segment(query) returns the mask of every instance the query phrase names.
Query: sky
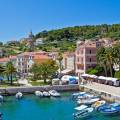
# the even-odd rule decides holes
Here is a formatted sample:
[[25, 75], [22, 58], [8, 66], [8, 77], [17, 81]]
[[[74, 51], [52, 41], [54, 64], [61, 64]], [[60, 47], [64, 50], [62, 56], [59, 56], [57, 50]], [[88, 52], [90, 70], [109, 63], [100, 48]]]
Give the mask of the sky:
[[5, 42], [11, 40], [19, 40], [20, 38], [27, 37], [28, 34], [30, 30], [32, 30], [34, 34], [44, 30], [49, 30], [67, 27], [69, 26], [88, 25], [105, 24], [109, 24], [120, 23], [120, 0], [0, 0], [0, 41]]

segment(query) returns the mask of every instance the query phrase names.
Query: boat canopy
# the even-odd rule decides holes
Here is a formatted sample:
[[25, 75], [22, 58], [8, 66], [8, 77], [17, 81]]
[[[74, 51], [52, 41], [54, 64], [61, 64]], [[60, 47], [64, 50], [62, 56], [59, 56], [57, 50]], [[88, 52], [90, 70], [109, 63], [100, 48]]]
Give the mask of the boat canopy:
[[85, 109], [89, 107], [85, 105], [82, 105], [73, 109], [80, 111]]

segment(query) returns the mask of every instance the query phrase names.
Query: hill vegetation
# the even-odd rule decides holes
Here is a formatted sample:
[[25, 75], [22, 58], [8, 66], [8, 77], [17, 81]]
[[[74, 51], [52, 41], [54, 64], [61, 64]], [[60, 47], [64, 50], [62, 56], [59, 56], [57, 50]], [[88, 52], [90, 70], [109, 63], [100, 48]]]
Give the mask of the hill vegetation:
[[[114, 40], [120, 40], [120, 24], [113, 24], [111, 25], [103, 24], [101, 25], [92, 25], [78, 26], [70, 27], [59, 29], [47, 31], [45, 30], [41, 32], [40, 32], [35, 35], [33, 40], [35, 40], [39, 38], [42, 38], [44, 40], [44, 44], [36, 46], [35, 46], [33, 50], [35, 51], [39, 50], [50, 51], [63, 51], [61, 52], [68, 51], [74, 51], [76, 47], [76, 41], [79, 40], [83, 40], [88, 39], [95, 40], [101, 38], [110, 38]], [[6, 51], [6, 55], [8, 55], [12, 54], [12, 55], [26, 51], [29, 51], [29, 47], [25, 44], [21, 43], [17, 43], [14, 45], [2, 45], [2, 43], [0, 43], [0, 48]]]

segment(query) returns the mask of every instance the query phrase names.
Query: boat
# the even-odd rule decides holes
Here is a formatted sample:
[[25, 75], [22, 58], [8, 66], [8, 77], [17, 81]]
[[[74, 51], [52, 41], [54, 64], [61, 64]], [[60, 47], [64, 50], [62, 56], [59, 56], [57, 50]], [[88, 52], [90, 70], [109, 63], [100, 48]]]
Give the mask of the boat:
[[87, 93], [85, 92], [76, 92], [78, 93], [73, 93], [72, 95], [72, 99], [77, 99], [79, 95], [80, 96], [83, 96]]
[[113, 104], [107, 104], [99, 108], [99, 111], [104, 114], [107, 115], [112, 115], [120, 112], [120, 105], [116, 103], [111, 103]]
[[44, 94], [40, 91], [35, 91], [35, 95], [39, 97], [42, 97], [43, 95]]
[[55, 90], [50, 90], [49, 93], [51, 96], [56, 97], [60, 97], [60, 93], [59, 93]]
[[98, 110], [98, 108], [106, 104], [106, 101], [103, 100], [95, 102], [92, 106], [97, 110]]
[[2, 120], [3, 113], [0, 112], [0, 120]]
[[24, 95], [20, 92], [18, 92], [17, 94], [16, 92], [16, 97], [17, 99], [21, 99], [23, 96]]
[[77, 99], [85, 99], [94, 98], [96, 96], [89, 94], [84, 94], [82, 95], [78, 95]]
[[0, 102], [3, 102], [4, 98], [1, 94], [0, 97]]
[[44, 97], [50, 97], [50, 93], [46, 91], [44, 91], [43, 94]]
[[84, 99], [86, 100], [82, 99], [84, 100], [81, 99], [77, 100], [77, 103], [78, 105], [83, 104], [89, 105], [93, 104], [101, 99], [97, 98], [93, 98], [91, 99]]
[[91, 107], [89, 107], [82, 110], [79, 110], [75, 113], [73, 115], [75, 120], [76, 119], [85, 118], [89, 116], [89, 114], [90, 116], [93, 111], [95, 109]]

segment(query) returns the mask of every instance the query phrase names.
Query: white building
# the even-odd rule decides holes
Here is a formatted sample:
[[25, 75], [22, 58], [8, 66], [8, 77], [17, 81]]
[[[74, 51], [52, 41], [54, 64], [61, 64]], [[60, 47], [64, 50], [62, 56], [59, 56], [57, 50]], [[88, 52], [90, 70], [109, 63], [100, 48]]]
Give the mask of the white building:
[[38, 45], [42, 45], [43, 43], [44, 45], [43, 40], [42, 38], [38, 38], [38, 40], [37, 38], [34, 44], [37, 46]]

